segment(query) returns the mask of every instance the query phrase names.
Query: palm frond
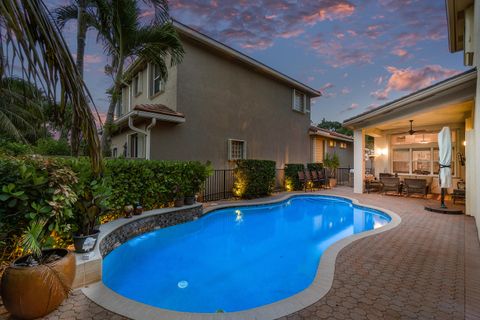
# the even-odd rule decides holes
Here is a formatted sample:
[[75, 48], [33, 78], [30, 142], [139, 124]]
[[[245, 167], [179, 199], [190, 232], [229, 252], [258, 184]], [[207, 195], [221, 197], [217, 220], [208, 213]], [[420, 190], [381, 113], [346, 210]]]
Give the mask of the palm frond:
[[0, 32], [3, 38], [2, 53], [6, 65], [12, 70], [14, 66], [21, 68], [22, 78], [39, 86], [52, 101], [60, 97], [60, 103], [56, 108], [61, 113], [65, 112], [66, 103], [71, 103], [73, 111], [80, 120], [80, 126], [84, 137], [87, 141], [89, 155], [92, 161], [92, 170], [98, 174], [102, 169], [102, 160], [95, 122], [89, 103], [92, 99], [75, 65], [71, 54], [59, 30], [44, 3], [40, 0], [23, 1], [19, 0], [1, 0], [0, 5]]
[[24, 252], [33, 254], [37, 258], [41, 256], [42, 250], [42, 245], [41, 240], [43, 237], [45, 230], [46, 220], [33, 220], [24, 232], [21, 239], [21, 244], [23, 248]]
[[53, 15], [60, 29], [63, 29], [68, 22], [74, 20], [76, 20], [78, 16], [78, 7], [76, 2], [74, 2], [74, 3], [63, 6], [58, 7], [53, 11]]

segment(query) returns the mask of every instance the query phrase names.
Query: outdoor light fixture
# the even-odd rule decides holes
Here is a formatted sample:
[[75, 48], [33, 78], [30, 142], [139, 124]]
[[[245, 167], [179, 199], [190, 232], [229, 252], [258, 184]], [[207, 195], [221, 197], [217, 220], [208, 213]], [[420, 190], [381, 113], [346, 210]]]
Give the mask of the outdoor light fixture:
[[467, 146], [465, 145], [467, 144], [465, 140], [463, 142], [463, 146]]

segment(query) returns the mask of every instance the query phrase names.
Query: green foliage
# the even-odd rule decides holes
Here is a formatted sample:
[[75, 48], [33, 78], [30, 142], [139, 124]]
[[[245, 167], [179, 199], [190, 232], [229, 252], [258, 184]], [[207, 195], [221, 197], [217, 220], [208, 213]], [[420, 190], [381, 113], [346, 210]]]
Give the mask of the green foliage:
[[265, 160], [237, 160], [237, 166], [234, 171], [235, 182], [234, 183], [234, 194], [242, 198], [252, 198], [264, 196], [271, 194], [273, 192], [275, 184], [276, 169], [276, 165], [275, 161]]
[[32, 153], [32, 149], [31, 146], [27, 144], [0, 139], [0, 154], [11, 156], [18, 156], [30, 154]]
[[285, 167], [285, 189], [288, 191], [298, 190], [302, 190], [302, 183], [299, 181], [298, 176], [298, 172], [300, 171], [304, 171], [304, 165], [302, 164], [286, 164]]
[[72, 188], [78, 181], [74, 172], [70, 169], [63, 166], [55, 160], [38, 157], [12, 158], [0, 158], [0, 241], [2, 258], [7, 258], [19, 253], [22, 247], [24, 251], [35, 250], [28, 246], [23, 248], [24, 244], [33, 243], [24, 241], [24, 230], [35, 230], [39, 221], [44, 221], [45, 233], [35, 233], [46, 236], [36, 242], [56, 246], [65, 246], [65, 239], [69, 239], [72, 228], [71, 221], [73, 214], [72, 208], [77, 199], [76, 195]]
[[319, 171], [323, 169], [324, 167], [323, 163], [307, 163], [307, 169], [310, 171], [315, 171], [315, 170]]
[[38, 140], [35, 149], [36, 153], [41, 155], [52, 156], [70, 156], [71, 152], [70, 147], [68, 143], [65, 139], [56, 140], [52, 138], [43, 138]]
[[324, 118], [323, 118], [321, 123], [318, 124], [317, 127], [330, 130], [333, 131], [343, 134], [351, 136], [353, 136], [353, 131], [347, 128], [343, 127], [341, 123], [337, 121], [328, 121]]
[[338, 155], [335, 153], [331, 155], [327, 153], [325, 156], [324, 161], [324, 165], [329, 171], [329, 177], [335, 178], [336, 173], [336, 169], [340, 166], [340, 163]]

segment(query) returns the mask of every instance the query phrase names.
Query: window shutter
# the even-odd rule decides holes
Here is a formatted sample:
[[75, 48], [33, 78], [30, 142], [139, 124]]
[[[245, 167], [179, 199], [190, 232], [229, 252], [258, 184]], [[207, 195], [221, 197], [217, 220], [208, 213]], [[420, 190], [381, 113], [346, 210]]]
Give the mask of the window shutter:
[[243, 152], [242, 159], [247, 159], [247, 142], [245, 141], [243, 141]]
[[138, 94], [142, 93], [143, 89], [143, 75], [142, 71], [139, 71], [138, 76], [137, 74], [138, 79], [137, 86], [137, 92]]

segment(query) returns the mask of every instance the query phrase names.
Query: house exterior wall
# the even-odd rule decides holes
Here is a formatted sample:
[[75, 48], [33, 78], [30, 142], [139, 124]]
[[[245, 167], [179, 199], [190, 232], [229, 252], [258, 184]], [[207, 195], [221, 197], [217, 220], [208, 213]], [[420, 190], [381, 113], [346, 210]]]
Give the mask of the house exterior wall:
[[315, 163], [323, 163], [324, 157], [324, 149], [325, 139], [321, 137], [312, 136], [312, 140], [311, 138], [312, 144], [312, 162]]
[[[345, 168], [349, 168], [347, 167], [353, 168], [353, 142], [348, 142], [341, 140], [333, 140], [336, 142], [334, 147], [330, 147], [329, 143], [329, 139], [327, 139], [325, 147], [325, 154], [334, 155], [332, 154], [337, 154], [340, 163], [340, 167]], [[340, 143], [345, 143], [347, 144], [347, 148], [342, 148], [340, 147]]]
[[177, 111], [185, 114], [186, 122], [179, 125], [161, 123], [152, 129], [151, 159], [211, 161], [214, 168], [228, 168], [234, 166], [233, 162], [228, 161], [228, 139], [245, 140], [247, 145], [247, 158], [275, 160], [278, 168], [282, 168], [285, 163], [307, 163], [311, 158], [311, 153], [308, 132], [310, 121], [309, 113], [301, 113], [292, 110], [293, 88], [253, 71], [234, 61], [230, 60], [188, 41], [184, 41], [185, 56], [183, 62], [177, 68]]
[[[466, 205], [466, 212], [475, 216], [477, 226], [477, 230], [480, 230], [480, 197], [479, 199], [478, 194], [480, 179], [480, 168], [476, 167], [468, 169], [472, 176], [468, 175], [468, 179], [466, 181], [466, 196], [467, 200]], [[473, 116], [473, 128], [467, 132], [468, 140], [473, 140], [473, 144], [470, 146], [468, 151], [472, 151], [475, 156], [473, 163], [478, 164], [480, 160], [480, 114], [479, 109], [480, 100], [479, 102], [480, 94], [480, 81], [477, 81], [476, 88], [476, 95]], [[480, 38], [480, 3], [476, 0], [474, 3], [474, 36], [475, 42], [474, 61], [474, 65], [477, 69], [477, 79], [479, 79], [480, 67], [480, 41], [478, 41]]]

